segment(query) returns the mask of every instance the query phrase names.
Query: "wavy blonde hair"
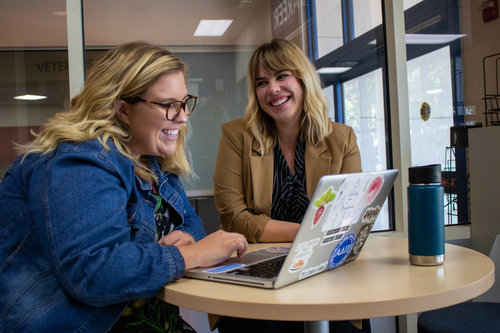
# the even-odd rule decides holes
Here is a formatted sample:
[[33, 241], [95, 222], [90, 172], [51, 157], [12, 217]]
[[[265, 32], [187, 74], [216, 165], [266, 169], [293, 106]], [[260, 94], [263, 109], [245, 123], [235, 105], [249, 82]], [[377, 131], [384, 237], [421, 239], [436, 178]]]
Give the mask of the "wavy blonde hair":
[[248, 104], [246, 108], [244, 119], [248, 128], [260, 145], [261, 153], [270, 148], [278, 138], [273, 119], [262, 110], [256, 96], [256, 78], [260, 65], [271, 74], [286, 70], [291, 71], [299, 80], [304, 93], [303, 111], [300, 139], [316, 144], [328, 136], [331, 131], [331, 125], [328, 116], [328, 108], [326, 98], [322, 90], [320, 79], [313, 65], [298, 46], [287, 40], [274, 38], [271, 42], [260, 45], [254, 52], [249, 60], [247, 81], [248, 85]]
[[[44, 126], [41, 132], [35, 135], [34, 141], [25, 145], [18, 145], [18, 149], [22, 154], [35, 153], [47, 153], [56, 149], [59, 143], [66, 142], [81, 142], [94, 139], [98, 139], [105, 149], [109, 149], [106, 143], [109, 138], [113, 141], [119, 151], [133, 161], [136, 175], [147, 181], [152, 182], [158, 180], [145, 158], [138, 158], [130, 150], [127, 145], [131, 138], [130, 128], [117, 117], [117, 106], [120, 99], [128, 98], [142, 94], [158, 79], [165, 74], [181, 71], [186, 79], [187, 73], [187, 65], [177, 57], [168, 51], [144, 42], [132, 42], [115, 47], [102, 55], [90, 71], [81, 93], [72, 99], [69, 111], [55, 114]], [[180, 129], [176, 152], [172, 155], [158, 157], [157, 159], [162, 169], [180, 175], [190, 174], [191, 170], [185, 154], [185, 137], [187, 129], [185, 125]]]

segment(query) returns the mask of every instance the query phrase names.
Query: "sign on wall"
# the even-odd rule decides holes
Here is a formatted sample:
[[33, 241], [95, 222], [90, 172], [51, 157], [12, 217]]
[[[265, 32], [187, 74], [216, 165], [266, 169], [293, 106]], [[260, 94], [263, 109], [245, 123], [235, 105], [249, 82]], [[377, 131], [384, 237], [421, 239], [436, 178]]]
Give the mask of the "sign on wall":
[[272, 37], [286, 39], [294, 42], [303, 50], [307, 53], [308, 49], [308, 32], [306, 4], [305, 4], [304, 0], [272, 0], [271, 9]]

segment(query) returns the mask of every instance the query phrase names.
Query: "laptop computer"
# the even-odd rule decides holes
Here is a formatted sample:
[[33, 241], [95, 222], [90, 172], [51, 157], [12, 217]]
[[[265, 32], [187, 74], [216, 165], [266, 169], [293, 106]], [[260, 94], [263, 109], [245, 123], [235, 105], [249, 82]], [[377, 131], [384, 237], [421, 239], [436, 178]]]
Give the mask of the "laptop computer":
[[290, 248], [284, 247], [269, 247], [248, 253], [240, 258], [234, 257], [216, 266], [191, 269], [185, 272], [185, 277], [245, 285], [264, 288], [275, 289], [340, 266], [356, 259], [360, 253], [398, 174], [398, 170], [386, 170], [382, 171], [323, 176], [319, 181], [296, 236]]

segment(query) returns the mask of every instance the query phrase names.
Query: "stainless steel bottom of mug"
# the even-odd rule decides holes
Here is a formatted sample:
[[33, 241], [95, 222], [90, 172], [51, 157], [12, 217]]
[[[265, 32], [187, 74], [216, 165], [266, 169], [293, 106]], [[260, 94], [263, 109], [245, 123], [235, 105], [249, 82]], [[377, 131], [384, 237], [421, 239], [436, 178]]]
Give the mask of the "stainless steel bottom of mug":
[[445, 256], [444, 254], [440, 255], [430, 256], [425, 256], [411, 255], [410, 253], [409, 257], [410, 263], [414, 265], [423, 266], [435, 266], [440, 265], [444, 263]]

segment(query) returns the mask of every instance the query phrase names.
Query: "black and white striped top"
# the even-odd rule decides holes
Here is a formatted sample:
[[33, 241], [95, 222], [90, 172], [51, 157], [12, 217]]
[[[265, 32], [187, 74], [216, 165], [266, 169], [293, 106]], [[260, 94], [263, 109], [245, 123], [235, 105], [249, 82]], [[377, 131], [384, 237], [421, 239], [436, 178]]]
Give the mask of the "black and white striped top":
[[274, 166], [273, 191], [271, 213], [271, 219], [300, 223], [309, 203], [309, 199], [306, 192], [305, 175], [305, 162], [304, 158], [305, 148], [305, 143], [299, 140], [296, 149], [294, 159], [294, 164], [295, 174], [292, 175], [285, 158], [281, 150], [278, 141], [274, 147]]

